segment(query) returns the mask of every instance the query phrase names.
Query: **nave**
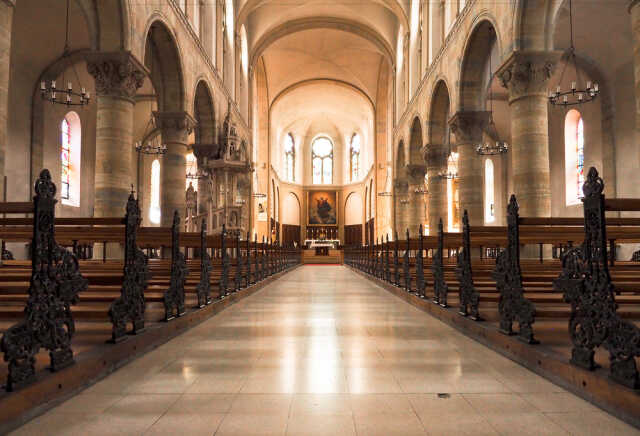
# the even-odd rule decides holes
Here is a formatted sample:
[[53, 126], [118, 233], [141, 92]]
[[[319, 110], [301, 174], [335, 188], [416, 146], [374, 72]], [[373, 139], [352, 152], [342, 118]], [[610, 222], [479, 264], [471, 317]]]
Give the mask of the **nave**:
[[294, 270], [254, 294], [126, 366], [12, 433], [16, 435], [87, 434], [128, 434], [241, 435], [264, 434], [311, 435], [516, 434], [603, 434], [616, 435], [639, 434], [636, 430], [568, 392], [485, 347], [394, 296], [344, 266], [304, 266]]

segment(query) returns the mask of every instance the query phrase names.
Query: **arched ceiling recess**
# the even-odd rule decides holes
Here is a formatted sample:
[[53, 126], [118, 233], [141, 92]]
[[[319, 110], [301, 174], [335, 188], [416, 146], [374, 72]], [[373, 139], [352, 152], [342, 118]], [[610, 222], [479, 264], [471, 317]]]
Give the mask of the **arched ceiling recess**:
[[374, 105], [376, 98], [381, 65], [389, 65], [384, 62], [385, 54], [370, 40], [345, 30], [314, 28], [287, 34], [272, 42], [264, 51], [262, 56], [267, 74], [268, 94], [272, 103], [278, 95], [296, 84], [321, 79], [344, 83], [362, 91]]
[[325, 119], [331, 122], [345, 137], [357, 129], [372, 141], [374, 110], [369, 99], [360, 91], [343, 83], [328, 80], [305, 82], [293, 87], [289, 91], [282, 94], [272, 105], [271, 112], [272, 131], [275, 133], [289, 129], [296, 124], [298, 131], [303, 131], [317, 119]]
[[251, 45], [265, 34], [267, 30], [285, 22], [305, 17], [329, 16], [338, 18], [353, 19], [353, 17], [373, 28], [387, 39], [390, 43], [394, 41], [398, 27], [409, 28], [408, 21], [409, 0], [368, 0], [365, 8], [362, 3], [342, 0], [291, 0], [284, 3], [278, 0], [239, 0], [239, 12], [237, 18], [238, 26], [247, 25], [252, 38]]

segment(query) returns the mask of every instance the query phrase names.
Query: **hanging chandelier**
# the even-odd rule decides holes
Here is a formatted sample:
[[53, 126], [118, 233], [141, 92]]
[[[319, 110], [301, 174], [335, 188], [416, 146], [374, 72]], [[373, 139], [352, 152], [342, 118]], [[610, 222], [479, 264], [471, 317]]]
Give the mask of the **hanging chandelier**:
[[507, 142], [499, 140], [499, 135], [493, 117], [493, 100], [492, 85], [493, 81], [492, 62], [491, 51], [489, 54], [489, 103], [490, 107], [489, 116], [489, 122], [486, 130], [484, 133], [489, 137], [489, 141], [481, 141], [476, 147], [476, 153], [479, 155], [497, 155], [507, 153], [509, 148]]
[[166, 145], [162, 143], [158, 144], [153, 141], [158, 135], [158, 130], [156, 126], [155, 127], [154, 117], [152, 116], [147, 124], [141, 141], [138, 141], [134, 144], [136, 152], [143, 154], [152, 155], [162, 155], [166, 154], [167, 150]]
[[[60, 104], [68, 106], [84, 106], [89, 104], [90, 100], [90, 94], [82, 85], [74, 65], [70, 58], [69, 37], [69, 0], [66, 1], [66, 18], [65, 43], [62, 58], [62, 87], [58, 89], [56, 80], [51, 80], [47, 86], [46, 81], [41, 81], [40, 91], [42, 99], [50, 102], [53, 104]], [[68, 68], [72, 68], [76, 80], [79, 86], [80, 92], [74, 91], [72, 82], [66, 80], [65, 73]]]
[[[573, 32], [572, 0], [569, 0], [570, 36], [570, 46], [563, 57], [566, 61], [555, 92], [551, 91], [548, 98], [550, 103], [555, 106], [568, 106], [579, 105], [583, 103], [587, 103], [595, 100], [599, 93], [599, 85], [590, 81], [586, 81], [586, 86], [583, 86], [584, 82], [581, 77], [577, 64], [577, 60], [575, 52]], [[573, 64], [576, 80], [571, 82], [570, 90], [563, 90], [562, 86], [563, 78], [569, 64]]]
[[439, 172], [438, 176], [443, 179], [453, 180], [458, 178], [458, 153], [452, 152], [449, 146], [449, 150], [447, 162], [447, 169]]
[[387, 173], [385, 181], [385, 191], [380, 192], [379, 191], [377, 195], [381, 197], [392, 197], [393, 195], [389, 188], [391, 186], [390, 181], [389, 170], [387, 167]]
[[[252, 197], [258, 199], [262, 199], [266, 198], [266, 194], [264, 193], [258, 192], [254, 192], [253, 194], [252, 192]], [[259, 187], [259, 181], [257, 171], [254, 167], [253, 172], [254, 170], [254, 182], [256, 187], [256, 191]]]

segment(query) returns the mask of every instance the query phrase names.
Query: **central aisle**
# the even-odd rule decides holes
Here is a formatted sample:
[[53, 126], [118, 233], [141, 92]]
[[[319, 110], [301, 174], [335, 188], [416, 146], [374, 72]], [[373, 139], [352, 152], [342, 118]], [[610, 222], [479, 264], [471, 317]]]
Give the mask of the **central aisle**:
[[19, 430], [16, 434], [91, 434], [250, 435], [255, 434], [322, 435], [507, 434], [636, 434], [632, 428], [468, 338], [395, 297], [343, 266], [306, 266], [297, 269], [188, 332], [130, 364]]

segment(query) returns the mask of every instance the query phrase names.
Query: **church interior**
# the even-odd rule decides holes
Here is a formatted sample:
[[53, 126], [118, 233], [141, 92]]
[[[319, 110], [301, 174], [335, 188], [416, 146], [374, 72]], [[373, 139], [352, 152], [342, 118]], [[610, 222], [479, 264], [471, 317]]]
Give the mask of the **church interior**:
[[26, 435], [145, 434], [234, 435], [640, 435], [640, 0], [0, 0], [0, 434]]

